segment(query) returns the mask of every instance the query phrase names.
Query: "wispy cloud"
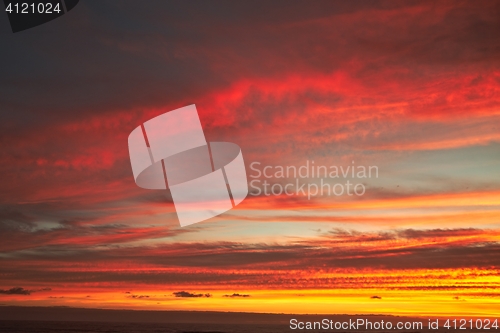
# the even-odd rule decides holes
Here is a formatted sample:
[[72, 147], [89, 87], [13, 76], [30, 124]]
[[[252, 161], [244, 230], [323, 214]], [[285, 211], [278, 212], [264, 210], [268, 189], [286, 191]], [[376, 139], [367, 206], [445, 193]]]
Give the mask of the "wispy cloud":
[[187, 292], [185, 291], [178, 291], [180, 292], [175, 292], [172, 294], [176, 297], [182, 297], [193, 298], [208, 297], [206, 298], [213, 296], [209, 293], [204, 293], [206, 294], [199, 293], [199, 294]]
[[223, 295], [223, 297], [236, 298], [241, 298], [239, 297], [243, 298], [250, 297], [250, 295], [249, 294], [245, 294], [233, 293], [234, 294], [229, 294]]
[[14, 287], [6, 290], [4, 289], [0, 289], [0, 294], [11, 295], [29, 295], [34, 292], [45, 291], [49, 291], [52, 289], [50, 288], [44, 288], [40, 289], [32, 290], [25, 289], [21, 287]]

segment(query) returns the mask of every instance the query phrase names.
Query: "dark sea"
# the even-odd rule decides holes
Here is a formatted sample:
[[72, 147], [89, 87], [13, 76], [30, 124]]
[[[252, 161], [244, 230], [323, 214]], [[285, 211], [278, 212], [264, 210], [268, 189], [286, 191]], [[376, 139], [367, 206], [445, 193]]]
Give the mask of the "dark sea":
[[[68, 321], [29, 321], [7, 320], [0, 320], [0, 332], [17, 333], [286, 333], [298, 332], [307, 333], [332, 332], [341, 333], [339, 332], [347, 333], [350, 331], [338, 330], [292, 330], [286, 323], [278, 324], [216, 324], [212, 323], [204, 324], [196, 323], [192, 324], [184, 323], [130, 323], [108, 322], [90, 322]], [[356, 333], [403, 333], [424, 333], [459, 332], [456, 330], [449, 330], [440, 328], [437, 330], [430, 330], [426, 329], [420, 330], [357, 330]], [[484, 333], [489, 331], [473, 330], [459, 331], [461, 332], [478, 333]]]
[[266, 333], [272, 333], [289, 332], [291, 331], [287, 325], [259, 324], [244, 324], [240, 325], [228, 324], [184, 324], [162, 323], [136, 323], [94, 322], [75, 322], [63, 321], [59, 322], [51, 321], [10, 321], [0, 321], [0, 332], [19, 333], [123, 333], [207, 333], [249, 333], [253, 332]]

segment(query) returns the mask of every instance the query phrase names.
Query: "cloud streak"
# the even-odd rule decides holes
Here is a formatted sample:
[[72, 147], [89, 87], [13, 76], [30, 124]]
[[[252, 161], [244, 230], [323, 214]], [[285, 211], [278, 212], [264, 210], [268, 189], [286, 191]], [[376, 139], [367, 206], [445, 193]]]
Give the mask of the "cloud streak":
[[52, 289], [50, 288], [46, 288], [34, 290], [28, 290], [21, 287], [14, 287], [6, 290], [4, 289], [0, 289], [0, 294], [9, 295], [32, 295], [30, 294], [34, 292], [45, 291], [49, 291]]
[[185, 291], [178, 291], [180, 292], [175, 292], [172, 294], [176, 297], [187, 298], [198, 298], [205, 297], [207, 298], [212, 296], [211, 294], [207, 293], [204, 294], [200, 293], [199, 294], [187, 292]]

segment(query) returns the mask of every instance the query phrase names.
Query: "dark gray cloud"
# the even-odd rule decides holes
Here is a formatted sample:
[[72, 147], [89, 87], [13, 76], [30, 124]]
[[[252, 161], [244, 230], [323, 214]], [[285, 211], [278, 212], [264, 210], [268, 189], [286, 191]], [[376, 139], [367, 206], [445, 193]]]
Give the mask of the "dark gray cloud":
[[125, 297], [135, 299], [141, 299], [148, 298], [151, 296], [147, 295], [129, 295]]
[[5, 207], [0, 207], [0, 232], [3, 233], [15, 231], [31, 231], [35, 226], [35, 218], [23, 212], [12, 207], [7, 207], [3, 206]]
[[229, 294], [223, 295], [223, 297], [234, 298], [241, 298], [239, 297], [244, 298], [249, 297], [252, 295], [246, 294], [232, 293], [234, 294]]
[[0, 290], [0, 294], [15, 295], [30, 295], [32, 291], [31, 290], [27, 290], [21, 287], [15, 287], [7, 290], [1, 289]]
[[176, 297], [195, 298], [206, 297], [210, 297], [213, 296], [209, 293], [201, 294], [203, 293], [197, 293], [199, 294], [183, 291], [178, 291], [180, 292], [175, 292], [172, 294]]
[[21, 287], [14, 287], [6, 290], [4, 289], [0, 289], [0, 294], [13, 295], [29, 295], [34, 292], [43, 291], [49, 291], [52, 289], [50, 288], [45, 288], [33, 290], [28, 290]]

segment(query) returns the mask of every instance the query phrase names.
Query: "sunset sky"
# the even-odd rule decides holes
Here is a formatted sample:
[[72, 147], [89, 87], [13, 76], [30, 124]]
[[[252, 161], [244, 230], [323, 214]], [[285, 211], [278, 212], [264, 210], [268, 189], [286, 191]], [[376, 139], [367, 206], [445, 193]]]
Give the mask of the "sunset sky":
[[[71, 12], [44, 25], [13, 34], [5, 14], [0, 16], [0, 305], [66, 306], [100, 308], [207, 310], [291, 313], [369, 313], [411, 315], [499, 316], [500, 303], [500, 1], [312, 1], [147, 1], [82, 0]], [[249, 164], [260, 161], [261, 166], [302, 166], [308, 161], [327, 166], [378, 166], [378, 177], [356, 180], [367, 188], [363, 196], [250, 195], [234, 209], [207, 221], [181, 228], [169, 192], [140, 189], [134, 182], [126, 140], [133, 129], [155, 116], [195, 103], [208, 141], [229, 141], [241, 146], [249, 181], [256, 178]], [[279, 184], [290, 180], [271, 179]]]

